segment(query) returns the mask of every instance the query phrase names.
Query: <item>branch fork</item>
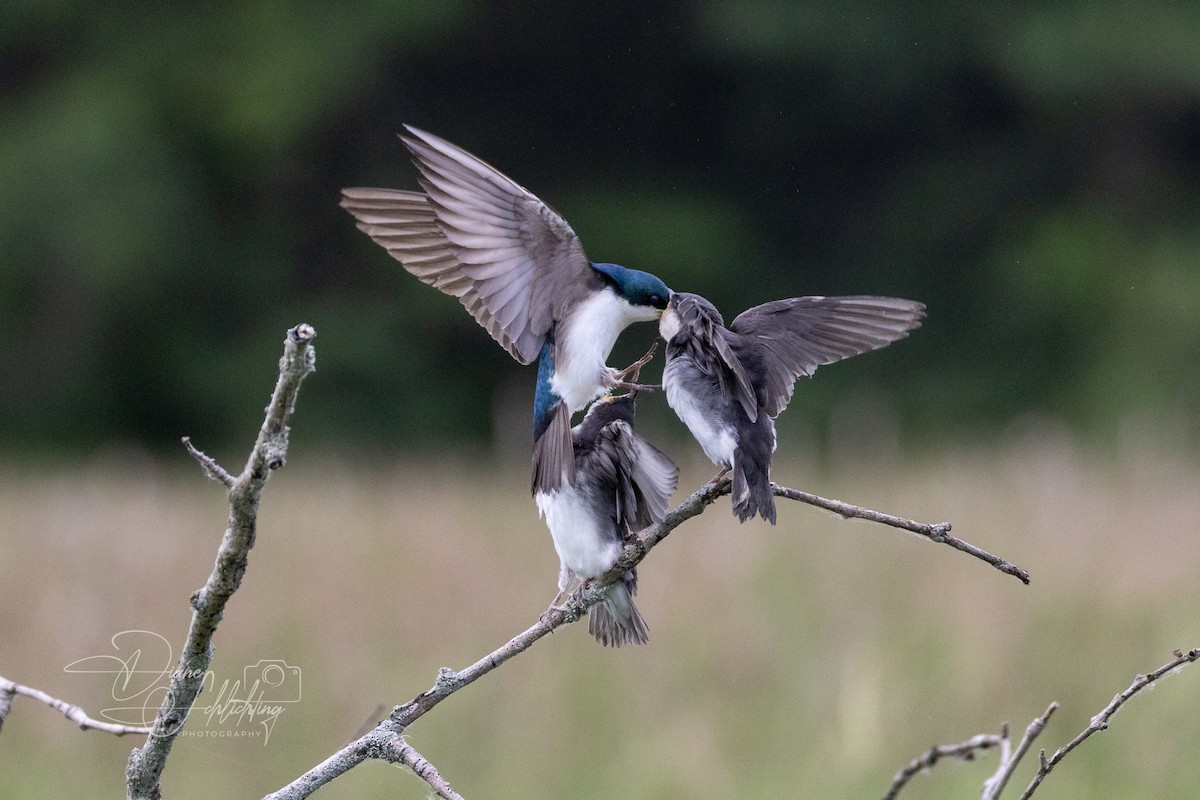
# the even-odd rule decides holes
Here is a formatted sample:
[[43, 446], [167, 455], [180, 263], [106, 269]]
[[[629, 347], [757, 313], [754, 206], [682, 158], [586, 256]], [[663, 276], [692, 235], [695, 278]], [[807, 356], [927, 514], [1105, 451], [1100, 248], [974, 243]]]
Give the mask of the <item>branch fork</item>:
[[[1162, 677], [1171, 674], [1200, 659], [1200, 647], [1187, 651], [1173, 650], [1174, 659], [1148, 674], [1137, 674], [1129, 687], [1116, 695], [1108, 705], [1092, 718], [1087, 728], [1048, 757], [1045, 749], [1038, 750], [1038, 770], [1017, 800], [1028, 800], [1055, 766], [1073, 750], [1093, 734], [1107, 729], [1110, 721], [1119, 709], [1135, 695]], [[1050, 703], [1045, 712], [1030, 723], [1017, 747], [1012, 752], [1006, 724], [1000, 737], [1001, 762], [997, 770], [983, 785], [981, 800], [998, 800], [1020, 762], [1030, 749], [1034, 740], [1045, 730], [1051, 717], [1060, 706], [1056, 701]], [[911, 777], [924, 767], [932, 767], [937, 758], [929, 759], [926, 753], [898, 772], [883, 799], [894, 800]], [[952, 751], [965, 744], [934, 748], [930, 753], [943, 749]], [[982, 733], [977, 739], [988, 736]]]
[[287, 331], [277, 384], [265, 412], [265, 419], [242, 472], [235, 477], [184, 438], [184, 446], [209, 477], [222, 483], [228, 490], [230, 509], [229, 522], [219, 547], [213, 570], [205, 585], [191, 595], [192, 618], [177, 667], [171, 674], [169, 685], [144, 746], [132, 751], [125, 771], [128, 800], [158, 800], [161, 796], [161, 777], [175, 738], [183, 727], [211, 663], [213, 649], [212, 640], [227, 602], [241, 584], [255, 539], [257, 515], [261, 493], [270, 472], [284, 465], [288, 440], [288, 427], [302, 380], [315, 370], [315, 352], [310, 345], [317, 334], [311, 325], [301, 324]]

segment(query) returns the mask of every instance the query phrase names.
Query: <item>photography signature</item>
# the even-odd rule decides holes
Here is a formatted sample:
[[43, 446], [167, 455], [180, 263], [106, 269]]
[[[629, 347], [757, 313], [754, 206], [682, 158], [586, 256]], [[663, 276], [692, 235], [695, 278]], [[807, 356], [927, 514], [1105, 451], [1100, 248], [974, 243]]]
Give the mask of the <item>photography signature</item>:
[[215, 673], [211, 670], [191, 674], [179, 672], [170, 643], [162, 635], [146, 630], [124, 630], [110, 638], [116, 654], [93, 655], [75, 661], [64, 667], [64, 672], [111, 675], [111, 697], [118, 705], [102, 709], [99, 713], [102, 718], [125, 725], [153, 726], [159, 710], [172, 694], [172, 683], [179, 679], [200, 680], [202, 704], [198, 699], [173, 727], [156, 729], [155, 736], [182, 732], [185, 721], [193, 722], [188, 734], [211, 736], [262, 736], [265, 746], [277, 721], [289, 705], [299, 702], [301, 695], [301, 670], [279, 659], [262, 659], [243, 668], [240, 680], [225, 678], [218, 685]]

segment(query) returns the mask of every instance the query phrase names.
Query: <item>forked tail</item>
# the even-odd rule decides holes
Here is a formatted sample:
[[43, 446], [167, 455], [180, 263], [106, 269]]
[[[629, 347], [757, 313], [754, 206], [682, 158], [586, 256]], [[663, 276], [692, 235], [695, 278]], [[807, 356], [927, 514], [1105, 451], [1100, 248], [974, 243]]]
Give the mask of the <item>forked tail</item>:
[[757, 514], [774, 525], [776, 521], [776, 508], [771, 487], [768, 467], [753, 460], [746, 458], [744, 453], [737, 452], [734, 459], [731, 492], [733, 513], [743, 523]]
[[629, 571], [621, 580], [609, 587], [607, 598], [591, 608], [589, 614], [589, 633], [594, 636], [599, 643], [605, 646], [619, 647], [625, 644], [641, 645], [648, 641], [648, 627], [633, 603], [632, 595], [636, 593], [636, 571]]

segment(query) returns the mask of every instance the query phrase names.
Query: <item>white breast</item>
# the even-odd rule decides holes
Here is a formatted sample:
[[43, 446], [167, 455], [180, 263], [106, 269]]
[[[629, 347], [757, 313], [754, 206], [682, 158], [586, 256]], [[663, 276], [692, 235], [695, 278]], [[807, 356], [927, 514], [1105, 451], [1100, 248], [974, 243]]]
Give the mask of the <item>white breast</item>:
[[609, 537], [604, 536], [585, 499], [573, 487], [567, 486], [557, 491], [546, 493], [539, 492], [536, 496], [537, 505], [550, 530], [556, 551], [563, 565], [580, 577], [591, 578], [600, 576], [614, 564], [621, 553], [621, 546]]
[[592, 295], [578, 306], [560, 325], [557, 335], [555, 358], [555, 373], [551, 379], [551, 389], [566, 402], [572, 413], [581, 409], [605, 391], [611, 384], [612, 370], [605, 364], [619, 334], [632, 322], [653, 320], [660, 313], [652, 308], [634, 306], [612, 290], [606, 289]]
[[678, 358], [669, 362], [663, 373], [663, 384], [668, 404], [685, 424], [711, 461], [718, 466], [728, 467], [732, 465], [738, 439], [736, 430], [732, 426], [715, 424], [704, 412], [705, 404], [683, 386], [685, 382], [680, 380], [680, 372], [691, 368], [686, 358]]

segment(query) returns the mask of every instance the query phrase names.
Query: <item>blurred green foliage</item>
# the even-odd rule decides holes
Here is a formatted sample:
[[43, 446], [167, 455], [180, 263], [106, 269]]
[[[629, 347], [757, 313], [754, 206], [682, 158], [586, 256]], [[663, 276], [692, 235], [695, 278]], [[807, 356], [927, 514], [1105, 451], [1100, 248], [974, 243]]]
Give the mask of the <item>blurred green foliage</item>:
[[[191, 433], [204, 443], [239, 442], [252, 434], [260, 405], [248, 397], [269, 381], [283, 330], [304, 320], [319, 330], [319, 374], [306, 390], [307, 437], [389, 449], [479, 441], [516, 422], [504, 399], [533, 383], [454, 303], [415, 281], [356, 229], [336, 204], [342, 185], [416, 186], [396, 133], [405, 121], [444, 135], [497, 165], [561, 211], [575, 225], [592, 257], [652, 270], [673, 287], [707, 294], [730, 318], [749, 305], [799, 293], [890, 293], [922, 299], [930, 306], [927, 326], [903, 345], [826, 370], [796, 398], [805, 405], [783, 422], [822, 430], [846, 399], [867, 396], [912, 436], [951, 436], [995, 428], [1029, 412], [1053, 415], [1102, 438], [1130, 417], [1154, 419], [1194, 440], [1200, 405], [1200, 235], [1196, 227], [1200, 196], [1200, 6], [1176, 3], [887, 4], [760, 0], [590, 4], [441, 2], [115, 4], [18, 2], [9, 4], [0, 39], [0, 445], [8, 450], [83, 449], [126, 441], [154, 447]], [[654, 335], [645, 325], [632, 334], [631, 355]]]

